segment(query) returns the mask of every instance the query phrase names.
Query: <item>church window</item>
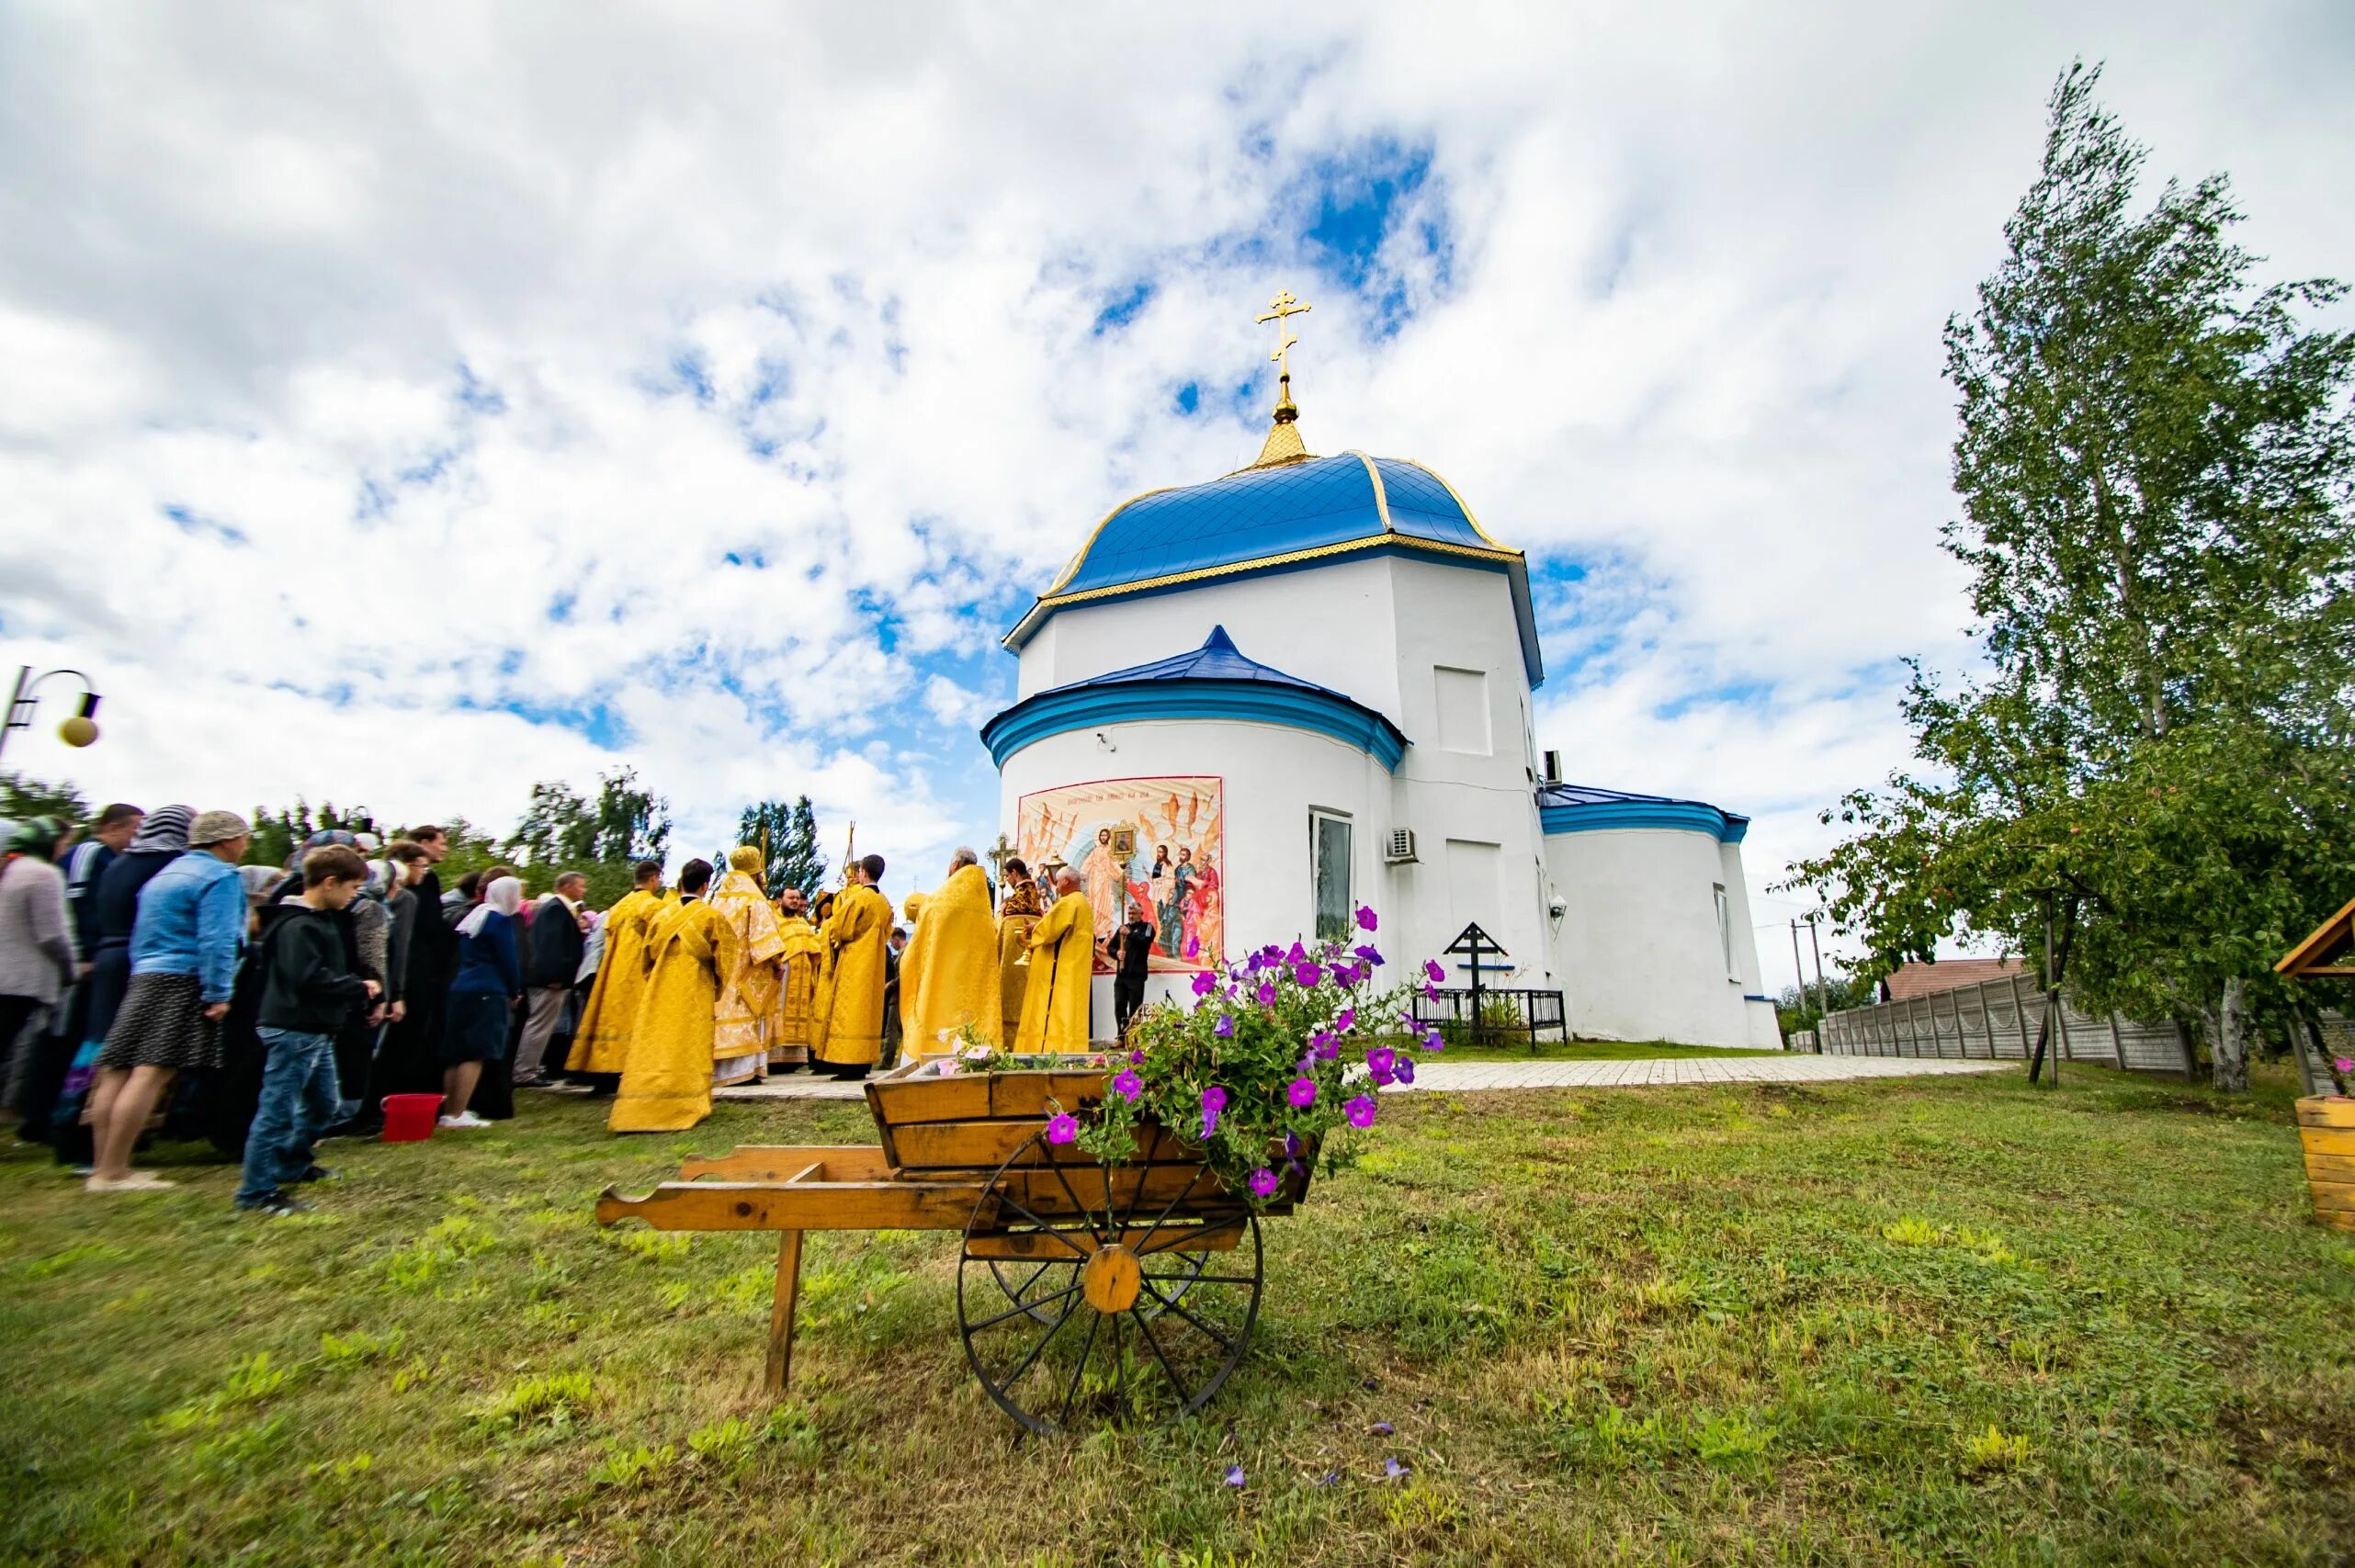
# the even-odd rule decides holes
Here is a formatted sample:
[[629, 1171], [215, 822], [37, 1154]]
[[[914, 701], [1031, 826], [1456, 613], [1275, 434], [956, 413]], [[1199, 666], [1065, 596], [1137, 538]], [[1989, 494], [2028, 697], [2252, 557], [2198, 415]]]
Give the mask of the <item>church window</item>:
[[1718, 931], [1727, 976], [1730, 981], [1738, 981], [1739, 976], [1736, 966], [1731, 909], [1726, 887], [1722, 885], [1713, 885]]
[[1352, 822], [1344, 816], [1312, 810], [1310, 822], [1316, 936], [1320, 941], [1347, 940], [1353, 931], [1353, 906], [1352, 880]]
[[1434, 668], [1434, 691], [1437, 718], [1437, 745], [1440, 750], [1478, 755], [1492, 754], [1491, 719], [1486, 673], [1481, 671], [1439, 666]]

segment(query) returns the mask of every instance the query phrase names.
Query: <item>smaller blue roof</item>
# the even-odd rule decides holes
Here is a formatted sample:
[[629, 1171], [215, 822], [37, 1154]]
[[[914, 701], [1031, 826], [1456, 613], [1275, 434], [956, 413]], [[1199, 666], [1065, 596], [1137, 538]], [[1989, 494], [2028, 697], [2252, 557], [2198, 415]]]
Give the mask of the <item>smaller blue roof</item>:
[[1047, 690], [1059, 693], [1092, 687], [1132, 682], [1189, 679], [1267, 682], [1320, 693], [1350, 703], [1345, 695], [1243, 656], [1222, 625], [1215, 626], [1203, 645], [1197, 649], [1159, 660], [1102, 674]]
[[1043, 690], [997, 715], [983, 727], [980, 736], [1000, 767], [1016, 750], [1049, 735], [1111, 722], [1164, 719], [1234, 719], [1274, 724], [1321, 733], [1360, 747], [1393, 771], [1403, 758], [1407, 738], [1389, 718], [1344, 694], [1252, 660], [1241, 653], [1223, 626], [1215, 626], [1200, 649]]
[[1612, 829], [1659, 829], [1697, 830], [1712, 833], [1723, 842], [1739, 843], [1750, 820], [1706, 803], [1569, 784], [1544, 784], [1536, 789], [1543, 832], [1546, 835]]

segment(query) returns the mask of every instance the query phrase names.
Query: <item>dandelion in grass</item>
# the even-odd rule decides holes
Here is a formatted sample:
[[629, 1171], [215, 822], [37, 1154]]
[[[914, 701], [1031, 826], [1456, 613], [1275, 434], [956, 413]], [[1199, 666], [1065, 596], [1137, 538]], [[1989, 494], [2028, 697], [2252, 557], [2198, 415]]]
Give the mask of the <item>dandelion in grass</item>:
[[1046, 1131], [1047, 1141], [1052, 1145], [1063, 1145], [1071, 1143], [1077, 1135], [1079, 1128], [1075, 1118], [1068, 1113], [1059, 1113], [1048, 1121]]
[[1140, 1077], [1131, 1068], [1121, 1073], [1113, 1081], [1112, 1088], [1127, 1100], [1134, 1101], [1141, 1094], [1143, 1084]]
[[1314, 1103], [1318, 1091], [1316, 1083], [1311, 1077], [1305, 1076], [1294, 1079], [1287, 1087], [1286, 1097], [1288, 1101], [1295, 1109], [1307, 1109]]
[[1254, 1195], [1263, 1199], [1274, 1195], [1280, 1184], [1278, 1176], [1271, 1168], [1262, 1168], [1253, 1172], [1250, 1179], [1250, 1187]]
[[1373, 1124], [1377, 1113], [1377, 1104], [1371, 1096], [1360, 1095], [1348, 1101], [1344, 1108], [1347, 1119], [1353, 1126], [1362, 1130]]

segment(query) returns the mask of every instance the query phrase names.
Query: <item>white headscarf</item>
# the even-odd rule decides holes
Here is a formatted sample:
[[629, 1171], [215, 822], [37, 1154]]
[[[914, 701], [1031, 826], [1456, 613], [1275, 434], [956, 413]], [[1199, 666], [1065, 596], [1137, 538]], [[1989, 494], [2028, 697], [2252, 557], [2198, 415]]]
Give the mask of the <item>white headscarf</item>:
[[525, 889], [519, 879], [504, 875], [491, 883], [481, 904], [467, 915], [458, 927], [459, 935], [469, 937], [477, 936], [493, 910], [512, 918], [520, 911]]

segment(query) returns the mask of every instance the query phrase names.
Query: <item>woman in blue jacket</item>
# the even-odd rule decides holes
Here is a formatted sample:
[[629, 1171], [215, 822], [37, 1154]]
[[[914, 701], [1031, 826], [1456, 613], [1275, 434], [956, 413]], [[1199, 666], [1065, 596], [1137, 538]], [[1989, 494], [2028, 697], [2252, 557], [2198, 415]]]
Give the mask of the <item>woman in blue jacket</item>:
[[451, 982], [443, 1045], [445, 1104], [439, 1125], [447, 1128], [477, 1128], [491, 1124], [468, 1109], [484, 1062], [504, 1059], [512, 1008], [523, 991], [517, 928], [524, 890], [518, 878], [504, 875], [489, 884], [481, 902], [458, 925], [459, 964]]

